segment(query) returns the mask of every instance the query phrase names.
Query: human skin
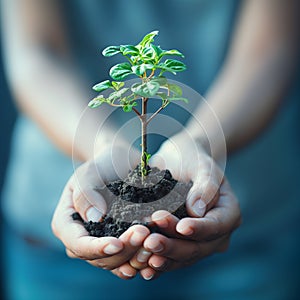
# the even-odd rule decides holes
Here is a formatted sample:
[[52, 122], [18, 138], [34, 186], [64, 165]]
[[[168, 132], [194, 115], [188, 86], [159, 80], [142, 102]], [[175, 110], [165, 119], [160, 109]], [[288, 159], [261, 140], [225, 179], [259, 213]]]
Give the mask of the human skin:
[[[72, 220], [71, 216], [75, 211], [79, 212], [84, 219], [98, 221], [106, 211], [106, 205], [105, 200], [99, 193], [94, 191], [93, 187], [102, 188], [113, 164], [124, 170], [129, 170], [122, 166], [125, 148], [115, 145], [111, 148], [107, 147], [103, 152], [99, 153], [97, 158], [87, 162], [78, 168], [67, 184], [55, 211], [52, 223], [53, 232], [64, 244], [70, 257], [83, 259], [95, 266], [111, 270], [116, 275], [124, 279], [134, 278], [138, 271], [145, 279], [149, 279], [163, 270], [161, 266], [155, 267], [158, 261], [166, 261], [164, 257], [174, 261], [181, 261], [180, 255], [187, 254], [191, 257], [190, 250], [195, 254], [199, 247], [200, 254], [195, 256], [188, 262], [182, 262], [182, 265], [188, 265], [212, 253], [224, 250], [228, 245], [230, 234], [240, 224], [240, 212], [238, 203], [220, 169], [216, 164], [201, 148], [185, 143], [185, 147], [180, 149], [184, 152], [176, 151], [173, 144], [165, 145], [156, 156], [152, 164], [162, 168], [168, 167], [176, 179], [184, 181], [193, 181], [193, 185], [188, 194], [186, 203], [188, 212], [191, 218], [186, 218], [180, 221], [166, 212], [161, 211], [154, 214], [152, 218], [165, 234], [174, 238], [169, 240], [162, 235], [150, 234], [149, 229], [140, 225], [136, 225], [130, 228], [118, 238], [109, 237], [97, 238], [89, 236], [80, 222]], [[150, 258], [148, 267], [147, 261], [140, 263], [137, 258], [139, 252], [144, 249], [161, 255], [154, 255]], [[175, 243], [182, 249], [182, 253], [170, 251]], [[182, 153], [195, 159], [191, 160], [186, 159], [182, 162]], [[168, 154], [168, 160], [162, 160], [164, 150]], [[180, 263], [173, 263], [171, 269], [180, 267]], [[165, 247], [164, 252], [156, 246], [160, 243]], [[167, 268], [171, 268], [170, 261]], [[206, 227], [205, 234], [202, 232]], [[184, 249], [188, 250], [186, 254]]]
[[[99, 119], [105, 118], [106, 111], [101, 109], [83, 123], [85, 134], [81, 143], [73, 147], [73, 142], [78, 122], [86, 105], [81, 100], [90, 98], [79, 73], [71, 67], [69, 46], [63, 29], [64, 25], [54, 1], [25, 0], [20, 2], [15, 0], [3, 0], [1, 4], [4, 45], [4, 53], [8, 78], [19, 108], [40, 126], [57, 147], [65, 153], [89, 164], [94, 158], [102, 155], [103, 146], [110, 147], [109, 141], [114, 132], [113, 126], [95, 142], [96, 129], [99, 125]], [[260, 134], [270, 122], [278, 110], [294, 74], [299, 51], [299, 33], [297, 29], [297, 23], [299, 11], [299, 1], [247, 0], [242, 8], [228, 54], [216, 79], [205, 97], [215, 112], [223, 129], [229, 154], [243, 147]], [[182, 243], [186, 241], [203, 243], [202, 237], [198, 233], [208, 213], [204, 217], [184, 220], [169, 220], [167, 228], [163, 225], [170, 216], [161, 219], [154, 215], [152, 219], [166, 231], [173, 232], [175, 238], [179, 232], [184, 235], [184, 240], [179, 239], [173, 240], [157, 235], [150, 235], [145, 230], [136, 243], [154, 254], [150, 257], [148, 266], [140, 265], [135, 261], [136, 248], [130, 248], [130, 231], [121, 244], [113, 239], [109, 241], [130, 250], [131, 258], [126, 251], [124, 258], [118, 260], [119, 266], [108, 266], [114, 274], [123, 278], [132, 278], [138, 271], [145, 278], [154, 278], [162, 271], [167, 271], [187, 264], [179, 257], [186, 257], [189, 252], [188, 247], [181, 247], [182, 252], [170, 255], [169, 251], [157, 253], [154, 246], [161, 243], [168, 249], [175, 243]], [[201, 141], [203, 136], [207, 134], [210, 138], [213, 158], [218, 159], [222, 147], [217, 140], [215, 125], [208, 116], [205, 107], [199, 107], [195, 113], [206, 130], [205, 134], [197, 124], [190, 122], [186, 127], [196, 140]], [[92, 245], [80, 249], [79, 235], [75, 235], [70, 239], [62, 237], [63, 225], [56, 221], [66, 213], [59, 205], [53, 221], [54, 230], [65, 244], [70, 255], [89, 260], [89, 255], [93, 252]], [[60, 203], [67, 202], [78, 207], [81, 214], [86, 215], [85, 208], [91, 204], [84, 196], [78, 193], [62, 199]], [[236, 214], [229, 223], [240, 219], [240, 213], [236, 206], [231, 190], [227, 199], [232, 199], [227, 203]], [[223, 247], [216, 242], [209, 247], [208, 256]], [[151, 263], [154, 259], [166, 262], [163, 268], [156, 268]], [[219, 229], [225, 236], [230, 234], [235, 225]], [[183, 233], [182, 228], [190, 227], [195, 233], [195, 237]], [[214, 224], [208, 223], [210, 228], [221, 224], [220, 219]], [[102, 251], [100, 256], [92, 259], [104, 259]], [[47, 82], [40, 74], [47, 74]], [[123, 146], [126, 150], [128, 146], [124, 140]], [[70, 180], [65, 190], [70, 188]], [[222, 184], [218, 192], [221, 195]], [[216, 206], [222, 205], [216, 200]], [[76, 199], [81, 199], [80, 206]], [[101, 244], [103, 249], [108, 245]], [[224, 237], [224, 245], [228, 241]], [[194, 210], [190, 207], [191, 215]], [[214, 212], [214, 208], [208, 212]], [[161, 157], [167, 156], [162, 153]]]
[[[295, 0], [287, 1], [267, 1], [247, 0], [244, 4], [239, 15], [228, 54], [218, 75], [205, 97], [218, 118], [224, 133], [227, 149], [229, 154], [247, 145], [261, 133], [271, 122], [274, 116], [279, 112], [286, 93], [294, 77], [299, 60], [299, 37], [298, 24], [300, 8], [300, 2]], [[209, 135], [210, 149], [213, 156], [217, 161], [220, 156], [223, 148], [218, 137], [216, 125], [206, 107], [200, 106], [195, 114], [197, 120], [201, 120], [201, 127], [192, 121], [187, 124], [187, 129], [195, 140], [205, 141], [204, 135]], [[173, 260], [161, 255], [159, 260], [163, 267], [163, 272], [173, 269], [175, 264]], [[164, 237], [157, 236], [155, 240], [151, 237], [145, 241], [148, 250], [160, 243], [167, 242]], [[153, 266], [152, 270], [148, 267], [140, 272], [149, 278], [157, 276]], [[132, 262], [133, 267], [141, 268], [142, 265], [137, 263], [135, 258]], [[186, 261], [176, 262], [177, 267], [186, 265]], [[185, 254], [181, 252], [181, 257], [189, 257], [187, 248], [182, 248], [187, 250]], [[184, 221], [187, 226], [188, 221], [184, 220], [179, 222], [177, 226], [181, 227]], [[174, 245], [173, 249], [178, 249], [179, 244], [169, 241]], [[149, 265], [153, 256], [149, 256]], [[204, 149], [209, 145], [203, 144]]]

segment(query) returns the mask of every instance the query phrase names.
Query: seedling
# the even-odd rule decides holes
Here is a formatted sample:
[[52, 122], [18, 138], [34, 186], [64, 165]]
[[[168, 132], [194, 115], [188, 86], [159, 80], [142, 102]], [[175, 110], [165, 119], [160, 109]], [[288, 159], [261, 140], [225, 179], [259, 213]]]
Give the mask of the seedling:
[[[150, 169], [148, 163], [151, 155], [147, 152], [147, 127], [157, 114], [173, 101], [180, 101], [189, 102], [186, 98], [182, 97], [182, 89], [177, 85], [169, 82], [164, 75], [167, 71], [173, 74], [186, 70], [186, 65], [181, 61], [174, 59], [167, 59], [168, 56], [176, 56], [184, 58], [184, 55], [176, 49], [168, 50], [164, 50], [159, 46], [153, 44], [154, 38], [158, 35], [158, 31], [153, 31], [144, 36], [141, 42], [136, 45], [130, 45], [110, 46], [104, 49], [102, 53], [105, 57], [109, 57], [120, 54], [128, 60], [125, 62], [119, 63], [110, 68], [109, 75], [114, 80], [105, 80], [93, 86], [93, 90], [100, 93], [111, 88], [112, 92], [106, 97], [100, 94], [89, 102], [88, 107], [95, 108], [105, 103], [114, 107], [121, 107], [125, 113], [134, 112], [138, 117], [141, 123], [141, 146], [142, 150], [141, 155], [140, 171], [143, 180], [147, 176]], [[161, 99], [161, 105], [157, 110], [150, 114], [147, 111], [147, 104], [150, 98], [156, 98]], [[129, 87], [125, 87], [124, 79], [132, 75], [138, 77], [140, 80], [134, 83]]]

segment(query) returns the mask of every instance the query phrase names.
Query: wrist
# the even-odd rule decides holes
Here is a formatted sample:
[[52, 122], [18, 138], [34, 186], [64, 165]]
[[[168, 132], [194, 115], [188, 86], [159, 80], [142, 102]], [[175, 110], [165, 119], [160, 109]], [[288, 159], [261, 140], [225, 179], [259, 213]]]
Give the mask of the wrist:
[[213, 158], [215, 162], [217, 162], [221, 166], [225, 165], [226, 161], [227, 152], [226, 151], [226, 145], [224, 136], [216, 135], [218, 136], [209, 136], [201, 127], [199, 130], [191, 129], [190, 130], [189, 126], [172, 137], [171, 136], [170, 141], [176, 144], [178, 148], [184, 149], [184, 155], [188, 155], [194, 153], [201, 153], [209, 156]]
[[186, 129], [182, 131], [181, 131], [175, 135], [170, 138], [169, 140], [173, 143], [179, 148], [188, 150], [189, 149], [194, 149], [194, 151], [201, 152], [208, 154], [210, 153], [210, 148], [208, 140], [206, 136], [204, 135], [197, 134], [197, 135], [192, 134]]

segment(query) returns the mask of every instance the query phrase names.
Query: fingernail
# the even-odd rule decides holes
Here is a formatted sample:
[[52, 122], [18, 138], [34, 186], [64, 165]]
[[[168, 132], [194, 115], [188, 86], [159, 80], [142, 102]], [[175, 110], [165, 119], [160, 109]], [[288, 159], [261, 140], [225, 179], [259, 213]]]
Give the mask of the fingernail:
[[157, 211], [153, 213], [152, 216], [151, 215], [153, 221], [157, 222], [165, 220], [170, 214], [171, 216], [171, 213], [167, 211]]
[[133, 246], [137, 246], [141, 245], [141, 244], [145, 238], [145, 234], [144, 233], [137, 230], [135, 230], [131, 236], [130, 239], [130, 244]]
[[130, 277], [134, 277], [134, 275], [133, 274], [129, 274], [124, 271], [120, 271], [124, 276], [132, 278]]
[[152, 220], [161, 228], [166, 228], [170, 225], [169, 224], [167, 217], [172, 214], [171, 213], [166, 211], [157, 211], [152, 214]]
[[92, 207], [89, 208], [86, 212], [86, 216], [88, 221], [98, 222], [102, 217], [103, 215], [103, 213], [101, 212], [96, 208], [92, 206]]
[[147, 262], [150, 256], [151, 256], [151, 252], [149, 252], [145, 250], [142, 250], [138, 252], [137, 256], [137, 260], [138, 262], [143, 263]]
[[178, 226], [177, 230], [180, 234], [187, 235], [192, 235], [194, 233], [193, 229], [192, 229], [188, 226], [180, 227]]
[[103, 252], [109, 255], [115, 254], [121, 251], [122, 249], [122, 247], [121, 246], [117, 246], [113, 244], [108, 244], [103, 250]]
[[167, 262], [163, 261], [157, 264], [158, 263], [152, 263], [152, 265], [153, 267], [159, 269], [157, 268], [162, 268], [165, 264]]
[[144, 279], [148, 281], [149, 280], [151, 280], [154, 276], [154, 274], [149, 275], [143, 276]]
[[200, 217], [202, 217], [205, 213], [206, 209], [206, 205], [202, 200], [198, 200], [191, 206], [193, 207], [191, 207], [194, 213]]
[[162, 244], [160, 242], [159, 244], [151, 248], [150, 249], [154, 252], [161, 252], [164, 248]]

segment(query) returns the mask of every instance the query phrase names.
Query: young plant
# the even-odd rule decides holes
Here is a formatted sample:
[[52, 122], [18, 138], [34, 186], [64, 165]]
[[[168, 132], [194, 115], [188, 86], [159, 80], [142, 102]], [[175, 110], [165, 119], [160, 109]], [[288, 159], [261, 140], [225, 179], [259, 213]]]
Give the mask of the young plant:
[[[175, 75], [179, 72], [186, 70], [186, 65], [181, 61], [174, 59], [166, 59], [167, 56], [177, 56], [182, 58], [185, 56], [176, 49], [168, 50], [164, 50], [159, 46], [153, 44], [154, 37], [158, 35], [158, 31], [153, 31], [144, 36], [141, 42], [136, 45], [130, 45], [110, 46], [104, 49], [102, 53], [105, 57], [110, 57], [119, 54], [123, 55], [128, 61], [114, 65], [109, 72], [110, 76], [113, 80], [105, 80], [93, 86], [93, 90], [100, 93], [111, 88], [112, 92], [106, 97], [100, 94], [89, 102], [88, 107], [95, 108], [104, 103], [106, 103], [114, 107], [121, 107], [124, 112], [134, 112], [138, 117], [141, 123], [141, 143], [142, 151], [140, 169], [143, 180], [147, 175], [150, 169], [148, 165], [149, 159], [151, 155], [147, 152], [147, 127], [154, 117], [168, 105], [173, 101], [189, 101], [182, 96], [182, 90], [178, 85], [169, 83], [164, 73], [169, 72]], [[161, 98], [161, 105], [156, 111], [149, 115], [147, 111], [147, 103], [150, 98]], [[129, 87], [125, 87], [124, 79], [132, 75], [137, 76], [140, 80]], [[140, 101], [140, 110], [138, 110], [138, 101]]]

